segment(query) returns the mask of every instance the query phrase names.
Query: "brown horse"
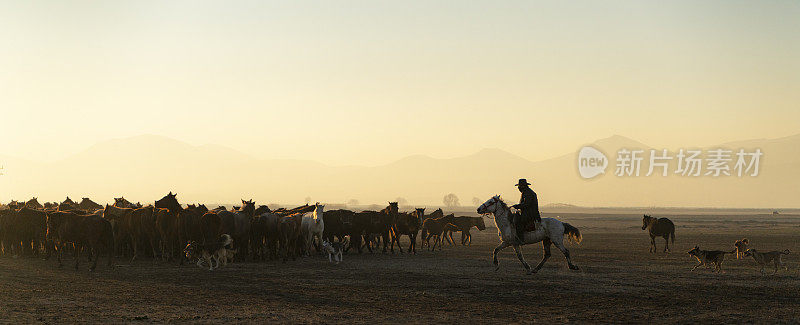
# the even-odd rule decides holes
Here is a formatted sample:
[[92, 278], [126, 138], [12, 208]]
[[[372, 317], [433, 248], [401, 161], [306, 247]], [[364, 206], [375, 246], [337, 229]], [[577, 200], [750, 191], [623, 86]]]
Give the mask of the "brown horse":
[[[94, 264], [88, 269], [92, 271], [96, 269], [102, 247], [108, 252], [108, 266], [111, 266], [113, 257], [114, 239], [111, 223], [107, 220], [95, 215], [80, 215], [73, 212], [52, 212], [47, 215], [47, 227], [48, 253], [45, 259], [51, 257], [53, 247], [58, 247], [58, 258], [59, 266], [62, 266], [62, 257], [65, 246], [70, 243], [76, 245], [75, 268], [77, 271], [79, 265], [81, 252], [84, 247]], [[93, 252], [96, 256], [92, 257]]]
[[651, 240], [650, 252], [655, 253], [657, 249], [655, 241], [655, 237], [663, 237], [665, 241], [665, 245], [664, 252], [672, 251], [669, 248], [669, 238], [674, 245], [675, 235], [675, 227], [672, 221], [667, 218], [655, 218], [648, 215], [643, 215], [642, 223], [642, 230], [648, 229]]
[[421, 226], [420, 215], [424, 215], [424, 208], [418, 209], [411, 213], [398, 213], [393, 226], [392, 247], [396, 241], [400, 251], [400, 253], [404, 253], [399, 241], [400, 236], [405, 235], [409, 237], [410, 242], [408, 251], [416, 254], [416, 238]]
[[17, 210], [11, 209], [0, 211], [0, 239], [3, 246], [4, 254], [12, 254], [17, 257], [23, 254], [39, 254], [44, 246], [45, 242], [46, 224], [46, 215], [45, 211], [22, 207]]
[[112, 206], [123, 208], [138, 208], [138, 206], [137, 205], [132, 203], [127, 200], [123, 197], [118, 198], [114, 198], [115, 202]]
[[168, 209], [162, 208], [154, 208], [155, 227], [159, 237], [161, 255], [162, 259], [171, 260], [180, 245], [177, 241], [176, 226], [177, 224], [175, 216], [170, 213]]
[[77, 204], [78, 208], [85, 211], [90, 211], [92, 212], [98, 210], [105, 208], [104, 207], [92, 201], [91, 199], [87, 198], [82, 198], [81, 202]]
[[[134, 249], [133, 244], [135, 243], [134, 238], [134, 222], [131, 216], [134, 210], [129, 208], [120, 208], [106, 204], [102, 216], [104, 219], [109, 221], [112, 226], [113, 233], [116, 240], [116, 245], [115, 249], [117, 253], [126, 256], [132, 256]], [[74, 212], [80, 211], [76, 209], [71, 211]]]
[[148, 207], [139, 208], [132, 211], [130, 220], [133, 254], [131, 261], [135, 260], [139, 254], [138, 248], [143, 245], [151, 250], [154, 258], [158, 256], [160, 237], [157, 225], [157, 216], [154, 212], [162, 210], [156, 208], [153, 206], [146, 206]]
[[471, 245], [471, 236], [470, 231], [472, 227], [476, 227], [480, 232], [486, 229], [485, 223], [483, 217], [477, 217], [461, 216], [453, 218], [453, 222], [448, 225], [456, 229], [456, 231], [460, 231], [462, 235], [461, 244], [467, 246]]
[[241, 260], [245, 260], [249, 253], [248, 251], [250, 239], [251, 220], [254, 216], [255, 206], [255, 202], [251, 200], [247, 201], [241, 200], [243, 205], [242, 208], [236, 211], [223, 211], [217, 212], [221, 220], [222, 229], [221, 232], [225, 234], [229, 234], [233, 239], [233, 244], [236, 249], [238, 249], [237, 259]]
[[[444, 216], [443, 212], [441, 208], [438, 208], [432, 213], [428, 215], [424, 215], [421, 221], [424, 225], [424, 221], [431, 218], [440, 218]], [[421, 231], [421, 248], [424, 248], [426, 244], [425, 238], [429, 237], [427, 236], [427, 230], [423, 227]]]
[[68, 197], [66, 197], [66, 198], [63, 202], [58, 205], [58, 210], [61, 211], [69, 211], [75, 209], [77, 209], [78, 205], [72, 200]]
[[297, 249], [299, 245], [298, 240], [300, 237], [300, 232], [303, 214], [301, 212], [283, 217], [280, 221], [279, 227], [280, 235], [280, 245], [283, 252], [283, 262], [286, 262], [291, 255], [292, 260], [295, 260], [298, 254], [298, 250]]
[[281, 233], [280, 230], [281, 216], [274, 213], [268, 212], [260, 215], [260, 220], [259, 224], [262, 228], [261, 232], [263, 235], [263, 243], [266, 257], [262, 256], [262, 258], [277, 259]]
[[[422, 239], [428, 244], [430, 250], [435, 250], [436, 245], [438, 242], [440, 250], [442, 249], [442, 236], [446, 226], [451, 223], [454, 219], [454, 214], [450, 214], [440, 218], [432, 218], [426, 219], [423, 223], [422, 227], [427, 231], [427, 237]], [[435, 237], [433, 246], [430, 245], [429, 241], [431, 237]]]
[[25, 207], [32, 209], [43, 209], [44, 207], [39, 203], [37, 198], [35, 197], [34, 197], [25, 203]]
[[259, 207], [255, 209], [254, 214], [256, 216], [266, 213], [272, 212], [272, 210], [266, 205], [260, 205]]

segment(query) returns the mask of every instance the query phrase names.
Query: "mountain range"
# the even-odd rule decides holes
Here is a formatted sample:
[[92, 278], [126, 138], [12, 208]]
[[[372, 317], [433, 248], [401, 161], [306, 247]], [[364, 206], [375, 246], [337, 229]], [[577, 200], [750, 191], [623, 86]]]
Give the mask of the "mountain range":
[[[61, 201], [68, 195], [73, 198], [88, 196], [104, 203], [122, 195], [135, 201], [150, 202], [170, 191], [177, 192], [182, 202], [238, 202], [239, 198], [252, 199], [262, 203], [297, 203], [309, 197], [315, 201], [339, 203], [352, 199], [365, 203], [378, 203], [402, 197], [412, 204], [440, 204], [447, 193], [456, 193], [464, 205], [471, 205], [474, 197], [483, 201], [495, 194], [502, 194], [510, 200], [517, 200], [516, 179], [525, 177], [531, 180], [542, 204], [571, 204], [583, 206], [660, 206], [683, 207], [780, 208], [800, 208], [800, 134], [789, 137], [732, 142], [713, 147], [754, 149], [759, 148], [764, 152], [758, 177], [701, 177], [661, 176], [619, 177], [614, 175], [614, 158], [618, 149], [651, 149], [647, 145], [623, 136], [616, 135], [587, 144], [605, 153], [610, 161], [605, 174], [590, 180], [580, 178], [577, 171], [577, 146], [573, 153], [541, 161], [531, 161], [499, 149], [487, 148], [467, 156], [441, 159], [416, 154], [382, 166], [331, 166], [309, 160], [259, 159], [224, 146], [212, 145], [194, 146], [168, 137], [145, 135], [101, 142], [60, 161], [45, 164], [0, 155], [4, 175], [0, 176], [0, 201], [38, 197], [43, 201]], [[642, 176], [647, 171], [643, 164]]]

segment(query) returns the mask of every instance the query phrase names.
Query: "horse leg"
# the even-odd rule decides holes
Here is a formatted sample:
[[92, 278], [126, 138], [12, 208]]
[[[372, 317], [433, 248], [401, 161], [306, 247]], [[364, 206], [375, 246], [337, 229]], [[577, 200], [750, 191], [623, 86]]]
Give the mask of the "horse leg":
[[63, 252], [66, 246], [66, 242], [62, 242], [58, 249], [58, 260], [59, 268], [63, 267], [62, 259], [63, 255]]
[[428, 250], [430, 250], [430, 241], [429, 241], [432, 235], [429, 233], [425, 233], [424, 235], [423, 233], [423, 237], [421, 240], [423, 249], [426, 245], [425, 245], [427, 242]]
[[497, 257], [498, 253], [510, 245], [505, 242], [501, 242], [493, 251], [493, 264], [496, 268], [495, 267], [495, 271], [499, 270], [499, 263]]
[[520, 249], [520, 245], [514, 245], [513, 247], [516, 254], [518, 258], [523, 265], [526, 270], [527, 274], [532, 274], [532, 271], [530, 265], [525, 261]]
[[[387, 245], [388, 245], [387, 241], [389, 241], [389, 233], [390, 232], [386, 231], [382, 233], [380, 237], [383, 244], [383, 248], [382, 252], [385, 253], [387, 252]], [[393, 248], [391, 251], [392, 254], [394, 254]]]
[[570, 270], [580, 270], [577, 266], [572, 263], [569, 251], [568, 250], [564, 245], [562, 240], [562, 242], [554, 242], [553, 244], [560, 250], [561, 250], [565, 257], [568, 263], [568, 266]]
[[655, 236], [651, 235], [651, 244], [650, 251], [651, 253], [655, 253], [657, 250], [656, 244], [655, 241]]
[[[76, 244], [75, 246], [76, 246], [75, 265], [75, 270], [78, 270], [80, 259], [81, 252], [82, 250], [80, 245]], [[91, 252], [88, 253], [91, 254]]]
[[131, 237], [131, 239], [133, 250], [133, 255], [130, 260], [130, 262], [133, 262], [138, 256], [138, 242], [135, 238]]
[[667, 235], [663, 236], [665, 243], [664, 253], [671, 252], [671, 250], [669, 248], [669, 240], [668, 242], [669, 235]]
[[99, 240], [93, 245], [93, 249], [88, 253], [91, 257], [92, 253], [93, 250], [95, 254], [94, 259], [92, 266], [89, 269], [89, 271], [93, 271], [96, 269], [98, 261], [100, 257]]
[[540, 262], [534, 269], [531, 273], [537, 273], [543, 266], [545, 262], [549, 259], [551, 255], [551, 251], [550, 247], [552, 242], [548, 239], [544, 239], [542, 242], [543, 256], [542, 260]]
[[[402, 235], [403, 234], [397, 234], [396, 236], [396, 240], [398, 248], [401, 254], [405, 252], [403, 250], [401, 244], [399, 240]], [[410, 238], [410, 235], [409, 236]]]

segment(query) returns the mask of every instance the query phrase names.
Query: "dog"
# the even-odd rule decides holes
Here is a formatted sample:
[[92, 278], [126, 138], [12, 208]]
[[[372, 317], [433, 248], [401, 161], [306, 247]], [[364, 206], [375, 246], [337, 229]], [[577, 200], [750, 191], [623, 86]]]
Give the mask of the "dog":
[[230, 249], [229, 247], [225, 247], [225, 249], [220, 251], [219, 261], [220, 260], [222, 264], [222, 266], [226, 266], [228, 263], [232, 263], [234, 259], [234, 256], [238, 253], [238, 249]]
[[756, 263], [761, 267], [760, 271], [763, 276], [765, 274], [764, 270], [768, 263], [774, 263], [774, 270], [773, 275], [777, 273], [779, 265], [783, 267], [786, 271], [789, 268], [782, 262], [781, 257], [783, 255], [789, 255], [790, 253], [789, 249], [782, 251], [771, 251], [762, 253], [757, 251], [754, 249], [749, 249], [744, 252], [744, 256], [752, 256]]
[[335, 264], [339, 264], [343, 259], [343, 253], [342, 244], [337, 242], [331, 243], [325, 240], [322, 245], [324, 251], [328, 253], [329, 262], [333, 262], [335, 259]]
[[[226, 246], [232, 245], [233, 240], [228, 234], [222, 234], [218, 241], [210, 243], [203, 243], [201, 244], [193, 241], [189, 241], [184, 251], [186, 258], [190, 260], [197, 259], [197, 263], [198, 267], [204, 268], [203, 263], [205, 262], [209, 267], [209, 272], [219, 267], [221, 257], [226, 257], [227, 250]], [[216, 261], [216, 267], [214, 264]]]
[[725, 254], [733, 253], [735, 250], [729, 252], [725, 251], [712, 251], [702, 250], [696, 245], [693, 249], [687, 252], [688, 255], [693, 256], [698, 260], [699, 264], [695, 266], [691, 269], [693, 271], [697, 268], [704, 265], [708, 268], [710, 268], [712, 264], [714, 266], [714, 270], [721, 273], [721, 264], [723, 263]]
[[734, 245], [736, 249], [736, 259], [742, 259], [745, 257], [744, 254], [747, 249], [748, 243], [749, 245], [749, 240], [746, 238], [742, 238], [744, 239], [738, 240], [734, 243]]

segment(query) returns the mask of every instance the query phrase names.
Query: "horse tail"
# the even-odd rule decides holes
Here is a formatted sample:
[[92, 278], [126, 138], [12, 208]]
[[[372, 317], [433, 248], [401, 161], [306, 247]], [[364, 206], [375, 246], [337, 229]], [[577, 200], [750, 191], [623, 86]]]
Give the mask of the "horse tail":
[[582, 234], [581, 234], [579, 229], [573, 226], [568, 223], [563, 223], [564, 229], [564, 234], [568, 236], [567, 238], [572, 242], [576, 243], [580, 243], [582, 240]]
[[675, 238], [675, 227], [673, 226], [670, 233], [670, 236], [672, 244], [674, 244]]

